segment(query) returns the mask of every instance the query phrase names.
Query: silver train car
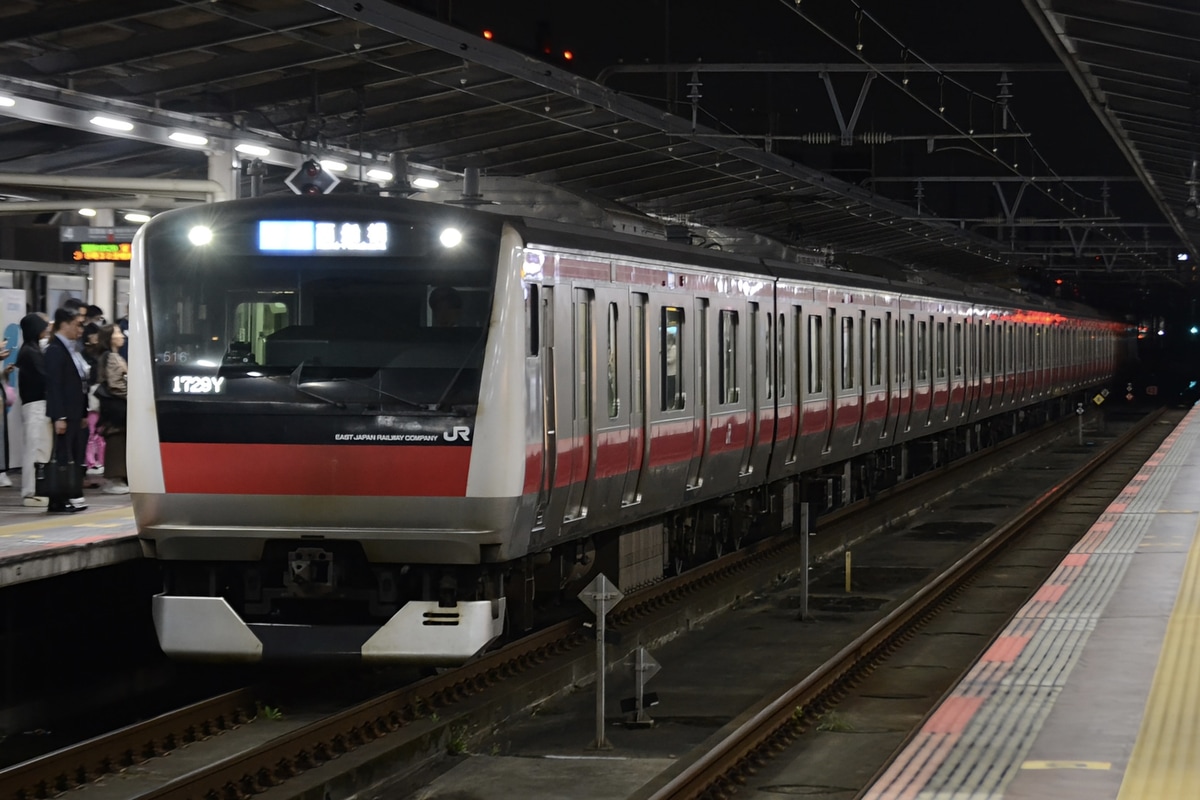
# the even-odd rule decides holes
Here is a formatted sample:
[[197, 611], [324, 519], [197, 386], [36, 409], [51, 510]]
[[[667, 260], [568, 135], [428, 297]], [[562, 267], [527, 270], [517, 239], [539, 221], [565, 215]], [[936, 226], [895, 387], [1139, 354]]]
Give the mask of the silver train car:
[[356, 196], [290, 196], [241, 200], [163, 213], [142, 227], [134, 244], [131, 297], [129, 472], [134, 512], [144, 551], [163, 567], [164, 590], [152, 603], [161, 648], [178, 659], [239, 660], [336, 658], [445, 664], [467, 660], [509, 626], [526, 625], [534, 598], [600, 567], [627, 589], [736, 546], [747, 537], [790, 529], [801, 498], [835, 506], [1031, 420], [1066, 411], [1111, 375], [1121, 327], [1093, 316], [949, 295], [828, 269], [804, 268], [659, 241], [412, 200]]

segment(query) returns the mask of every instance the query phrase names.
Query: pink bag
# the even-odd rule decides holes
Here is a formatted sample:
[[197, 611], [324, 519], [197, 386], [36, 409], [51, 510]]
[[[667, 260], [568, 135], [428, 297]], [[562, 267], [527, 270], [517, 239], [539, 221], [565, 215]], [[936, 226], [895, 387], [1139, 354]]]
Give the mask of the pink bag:
[[16, 392], [12, 385], [5, 383], [4, 386], [5, 399], [6, 407], [12, 407], [16, 400]]

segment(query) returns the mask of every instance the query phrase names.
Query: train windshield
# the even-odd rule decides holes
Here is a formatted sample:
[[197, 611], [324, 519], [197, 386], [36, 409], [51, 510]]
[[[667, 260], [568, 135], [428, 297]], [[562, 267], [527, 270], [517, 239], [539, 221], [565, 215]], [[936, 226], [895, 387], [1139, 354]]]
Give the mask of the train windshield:
[[468, 223], [427, 212], [407, 215], [378, 202], [299, 203], [289, 198], [271, 206], [258, 200], [165, 218], [144, 233], [145, 264], [156, 387], [159, 398], [262, 402], [264, 410], [315, 404], [336, 410], [416, 413], [474, 406], [477, 400], [498, 255], [499, 223]]

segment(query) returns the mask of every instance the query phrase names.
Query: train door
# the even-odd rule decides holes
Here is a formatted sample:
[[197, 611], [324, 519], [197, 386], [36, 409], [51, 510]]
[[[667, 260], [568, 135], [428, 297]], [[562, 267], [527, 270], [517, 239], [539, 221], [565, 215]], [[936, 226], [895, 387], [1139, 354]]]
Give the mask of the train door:
[[951, 319], [949, 323], [950, 339], [949, 345], [950, 351], [950, 385], [947, 418], [957, 421], [965, 412], [966, 402], [966, 388], [967, 382], [965, 334], [963, 321]]
[[641, 502], [642, 466], [648, 462], [649, 436], [647, 406], [648, 367], [647, 312], [648, 298], [646, 294], [634, 293], [630, 296], [629, 315], [629, 376], [628, 387], [629, 408], [628, 421], [630, 458], [622, 495], [622, 505], [632, 505]]
[[572, 293], [571, 377], [569, 381], [571, 412], [568, 418], [572, 423], [570, 440], [564, 444], [560, 436], [560, 454], [565, 455], [566, 467], [567, 496], [564, 521], [578, 520], [586, 516], [587, 491], [593, 457], [592, 417], [594, 398], [594, 365], [592, 361], [595, 351], [595, 326], [593, 318], [594, 296], [592, 289], [575, 288]]
[[943, 318], [934, 321], [934, 336], [933, 359], [934, 366], [933, 379], [934, 384], [931, 422], [943, 422], [949, 418], [950, 373], [949, 366], [949, 335], [947, 329], [947, 321]]
[[636, 447], [631, 422], [630, 326], [627, 317], [629, 310], [629, 294], [626, 290], [596, 289], [595, 297], [597, 356], [597, 386], [599, 396], [593, 417], [594, 432], [591, 456], [592, 471], [589, 477], [588, 501], [598, 507], [614, 509], [624, 500], [628, 474], [635, 458], [640, 465], [640, 449]]
[[889, 392], [895, 396], [889, 416], [889, 424], [893, 439], [909, 430], [909, 418], [912, 408], [911, 376], [909, 370], [911, 358], [910, 349], [911, 344], [910, 323], [906, 316], [898, 312], [896, 318], [888, 322], [894, 331], [891, 345], [894, 349], [892, 372], [893, 382]]
[[532, 385], [536, 386], [537, 401], [540, 406], [541, 434], [541, 455], [539, 488], [535, 510], [534, 531], [544, 529], [547, 517], [547, 511], [554, 482], [557, 440], [555, 396], [552, 297], [553, 287], [528, 284], [527, 289], [529, 346], [528, 354], [538, 357], [533, 365]]
[[895, 323], [892, 312], [887, 311], [880, 323], [882, 327], [882, 351], [885, 362], [882, 374], [882, 390], [884, 394], [883, 418], [880, 439], [894, 439], [899, 402], [898, 392], [895, 342]]
[[[688, 489], [698, 489], [702, 484], [703, 471], [709, 456], [709, 413], [708, 409], [709, 373], [709, 302], [707, 298], [696, 298], [694, 313], [695, 325], [694, 346], [690, 351], [692, 374], [696, 377], [693, 384], [694, 392], [691, 458], [686, 484]], [[680, 351], [681, 363], [686, 355]]]
[[758, 332], [760, 323], [759, 304], [753, 301], [748, 307], [747, 334], [741, 337], [746, 342], [747, 356], [745, 360], [745, 369], [734, 371], [739, 384], [735, 387], [736, 399], [742, 403], [747, 415], [745, 441], [739, 465], [739, 475], [748, 475], [751, 471], [751, 463], [755, 444], [759, 439], [760, 414], [758, 396], [758, 385], [760, 349], [758, 345]]
[[931, 336], [932, 316], [917, 320], [917, 334], [915, 344], [915, 360], [917, 408], [918, 412], [917, 418], [921, 427], [927, 427], [932, 423], [933, 403], [933, 383], [931, 377]]
[[[867, 420], [868, 404], [871, 398], [871, 390], [876, 385], [868, 380], [872, 371], [879, 367], [878, 351], [872, 348], [879, 342], [874, 327], [875, 319], [869, 319], [865, 310], [861, 310], [858, 315], [857, 332], [851, 331], [852, 347], [858, 357], [857, 362], [852, 367], [858, 388], [856, 400], [858, 411], [852, 442], [855, 447], [861, 444]], [[867, 325], [871, 325], [871, 333], [875, 338], [868, 343]]]
[[912, 430], [913, 413], [916, 402], [915, 397], [916, 362], [914, 354], [916, 335], [916, 324], [915, 315], [908, 314], [898, 322], [897, 339], [897, 365], [900, 377], [898, 382], [901, 401], [900, 414], [903, 434]]
[[838, 317], [836, 309], [829, 308], [827, 321], [828, 325], [825, 331], [828, 342], [821, 357], [827, 368], [826, 374], [830, 376], [829, 380], [825, 382], [827, 406], [829, 410], [826, 438], [823, 452], [828, 453], [832, 452], [834, 447], [834, 434], [837, 422], [837, 391], [838, 381], [834, 376], [833, 371], [838, 363], [839, 354]]

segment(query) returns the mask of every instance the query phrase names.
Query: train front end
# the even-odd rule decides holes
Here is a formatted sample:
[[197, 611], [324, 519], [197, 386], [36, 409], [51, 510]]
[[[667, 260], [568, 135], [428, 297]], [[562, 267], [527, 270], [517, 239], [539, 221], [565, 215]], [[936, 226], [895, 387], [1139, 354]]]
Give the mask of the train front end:
[[153, 600], [159, 644], [170, 657], [223, 661], [348, 658], [447, 665], [467, 659], [499, 634], [505, 615], [500, 564], [512, 556], [510, 532], [520, 502], [522, 470], [499, 463], [479, 464], [482, 452], [522, 452], [521, 393], [501, 355], [506, 334], [505, 277], [496, 267], [503, 247], [501, 219], [451, 208], [386, 198], [333, 196], [258, 198], [170, 212], [153, 219], [139, 234], [132, 268], [129, 461], [134, 510], [144, 550], [164, 568], [164, 591]]

